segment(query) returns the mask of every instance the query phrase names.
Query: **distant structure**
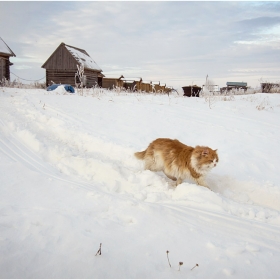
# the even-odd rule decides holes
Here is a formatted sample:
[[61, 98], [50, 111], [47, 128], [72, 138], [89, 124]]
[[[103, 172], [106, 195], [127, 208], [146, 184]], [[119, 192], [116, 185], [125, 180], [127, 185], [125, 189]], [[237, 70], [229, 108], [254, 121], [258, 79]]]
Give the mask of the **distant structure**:
[[146, 92], [152, 92], [152, 81], [148, 81], [144, 80], [144, 82], [143, 80], [140, 86], [140, 90]]
[[142, 78], [140, 77], [135, 77], [137, 78], [128, 77], [130, 78], [125, 78], [124, 80], [123, 87], [128, 90], [135, 91], [137, 91], [141, 89], [140, 84], [141, 86], [142, 80]]
[[10, 80], [10, 66], [14, 64], [10, 62], [10, 57], [16, 57], [16, 56], [12, 50], [10, 48], [4, 41], [0, 36], [0, 83], [1, 83], [3, 79]]
[[108, 89], [118, 88], [122, 88], [131, 91], [138, 91], [150, 93], [168, 93], [168, 95], [171, 91], [171, 88], [167, 87], [166, 84], [164, 84], [160, 85], [160, 82], [155, 82], [143, 80], [142, 79], [141, 77], [125, 77], [122, 75], [119, 76], [115, 75], [108, 75], [106, 73], [102, 80], [102, 87]]
[[192, 85], [183, 87], [182, 88], [184, 92], [184, 95], [182, 96], [193, 97], [199, 97], [199, 95], [201, 91], [202, 88], [196, 85]]
[[261, 92], [263, 93], [267, 93], [280, 92], [280, 83], [276, 84], [278, 83], [261, 83]]
[[124, 84], [124, 76], [122, 75], [118, 77], [115, 76], [117, 75], [104, 75], [104, 77], [102, 79], [102, 88], [111, 89], [115, 88], [117, 87], [122, 88]]
[[46, 86], [53, 84], [51, 83], [62, 84], [69, 84], [75, 86], [76, 82], [75, 79], [75, 75], [77, 72], [77, 65], [79, 66], [84, 65], [83, 85], [87, 87], [91, 87], [102, 84], [102, 79], [104, 75], [102, 74], [102, 70], [97, 64], [89, 55], [85, 50], [65, 44], [66, 43], [61, 43], [57, 48], [47, 60], [41, 67], [46, 69]]
[[223, 92], [227, 92], [232, 90], [233, 89], [243, 89], [245, 92], [247, 89], [247, 83], [245, 82], [227, 82], [226, 85], [228, 86], [220, 88], [220, 92], [222, 93]]
[[161, 90], [160, 81], [156, 82], [152, 82], [152, 90], [155, 92], [160, 92]]

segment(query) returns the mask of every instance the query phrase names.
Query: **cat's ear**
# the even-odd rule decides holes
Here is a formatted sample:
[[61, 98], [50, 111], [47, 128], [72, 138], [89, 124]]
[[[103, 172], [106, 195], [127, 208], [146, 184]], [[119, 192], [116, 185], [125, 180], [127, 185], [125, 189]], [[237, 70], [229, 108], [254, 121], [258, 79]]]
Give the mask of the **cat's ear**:
[[207, 156], [209, 154], [209, 150], [207, 149], [203, 149], [202, 154], [202, 156]]

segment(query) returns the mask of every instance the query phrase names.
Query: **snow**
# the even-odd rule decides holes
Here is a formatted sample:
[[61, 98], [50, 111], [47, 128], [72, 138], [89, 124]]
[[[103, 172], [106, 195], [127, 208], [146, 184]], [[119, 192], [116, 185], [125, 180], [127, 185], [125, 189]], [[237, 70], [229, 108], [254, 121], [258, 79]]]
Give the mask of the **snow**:
[[79, 63], [84, 65], [85, 68], [92, 69], [99, 71], [103, 71], [101, 69], [93, 59], [89, 56], [83, 53], [78, 50], [67, 45], [64, 46], [68, 49], [68, 50], [75, 58]]
[[[191, 98], [176, 96], [112, 92], [95, 89], [84, 90], [83, 95], [66, 93], [62, 86], [54, 90], [0, 88], [0, 231], [0, 278], [201, 278], [279, 278], [280, 244], [280, 175], [279, 171], [280, 115], [280, 94], [242, 95], [227, 99], [223, 98], [208, 100], [204, 98]], [[159, 137], [176, 138], [188, 145], [206, 145], [218, 150], [220, 162], [206, 178], [211, 190], [187, 181], [175, 188], [174, 183], [161, 173], [143, 170], [143, 163], [135, 158], [133, 153], [145, 149], [150, 142]], [[102, 255], [96, 255], [101, 243]], [[168, 264], [167, 250], [171, 266]]]

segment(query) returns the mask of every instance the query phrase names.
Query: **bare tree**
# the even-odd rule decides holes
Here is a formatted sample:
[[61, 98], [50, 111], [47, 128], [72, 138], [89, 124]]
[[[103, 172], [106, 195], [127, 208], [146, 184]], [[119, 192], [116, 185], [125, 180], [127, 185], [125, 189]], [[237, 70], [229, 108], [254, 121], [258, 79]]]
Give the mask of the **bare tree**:
[[83, 95], [84, 78], [84, 66], [82, 63], [81, 65], [77, 65], [77, 69], [78, 69], [76, 73], [75, 74], [75, 83], [77, 90], [80, 86], [81, 90], [81, 95]]

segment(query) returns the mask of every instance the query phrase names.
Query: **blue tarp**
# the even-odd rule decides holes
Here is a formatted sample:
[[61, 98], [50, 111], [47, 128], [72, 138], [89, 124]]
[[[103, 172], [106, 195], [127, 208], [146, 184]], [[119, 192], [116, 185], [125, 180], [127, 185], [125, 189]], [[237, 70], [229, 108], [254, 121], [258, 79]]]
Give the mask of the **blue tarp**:
[[59, 86], [64, 86], [64, 87], [66, 91], [71, 93], [75, 93], [75, 91], [73, 87], [71, 85], [67, 84], [54, 84], [50, 86], [48, 88], [47, 86], [47, 91], [51, 91], [55, 89]]

